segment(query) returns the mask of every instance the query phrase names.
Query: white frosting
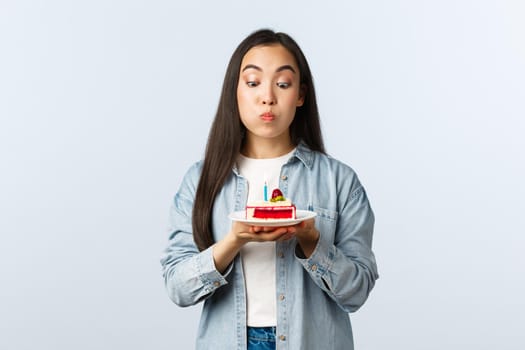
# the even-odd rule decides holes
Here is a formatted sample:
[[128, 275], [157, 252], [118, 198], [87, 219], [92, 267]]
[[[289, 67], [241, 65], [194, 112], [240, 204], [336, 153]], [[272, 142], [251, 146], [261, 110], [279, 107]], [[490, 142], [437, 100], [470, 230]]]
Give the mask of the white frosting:
[[247, 204], [247, 207], [264, 207], [283, 206], [290, 206], [292, 205], [292, 201], [291, 200], [277, 201], [276, 202], [264, 201], [260, 200], [262, 201], [254, 201], [252, 202]]

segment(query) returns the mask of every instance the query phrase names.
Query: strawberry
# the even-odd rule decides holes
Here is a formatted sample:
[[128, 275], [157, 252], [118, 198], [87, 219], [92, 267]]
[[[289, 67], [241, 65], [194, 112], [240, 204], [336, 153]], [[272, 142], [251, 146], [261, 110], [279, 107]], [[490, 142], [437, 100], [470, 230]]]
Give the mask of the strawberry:
[[281, 191], [277, 188], [272, 191], [272, 197], [270, 200], [270, 202], [284, 201], [285, 199]]
[[279, 196], [283, 196], [283, 195], [280, 189], [277, 188], [272, 191], [272, 197], [270, 198], [275, 198]]

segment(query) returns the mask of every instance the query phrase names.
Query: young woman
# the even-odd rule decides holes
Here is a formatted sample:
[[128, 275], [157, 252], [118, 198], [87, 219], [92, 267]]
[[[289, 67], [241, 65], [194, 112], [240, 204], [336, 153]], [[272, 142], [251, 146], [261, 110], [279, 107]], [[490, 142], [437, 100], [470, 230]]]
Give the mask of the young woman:
[[[244, 39], [233, 54], [228, 66], [217, 112], [210, 131], [204, 159], [189, 169], [174, 199], [171, 210], [169, 243], [161, 262], [169, 298], [182, 307], [204, 302], [198, 334], [196, 349], [313, 349], [353, 349], [353, 339], [348, 313], [357, 310], [366, 300], [378, 277], [372, 246], [374, 216], [363, 187], [350, 167], [328, 156], [324, 149], [312, 76], [304, 55], [294, 40], [286, 34], [261, 29]], [[270, 188], [278, 188], [300, 209], [314, 211], [317, 216], [293, 226], [277, 227], [253, 226], [228, 219], [230, 213], [243, 210], [249, 200], [262, 199], [264, 183]]]

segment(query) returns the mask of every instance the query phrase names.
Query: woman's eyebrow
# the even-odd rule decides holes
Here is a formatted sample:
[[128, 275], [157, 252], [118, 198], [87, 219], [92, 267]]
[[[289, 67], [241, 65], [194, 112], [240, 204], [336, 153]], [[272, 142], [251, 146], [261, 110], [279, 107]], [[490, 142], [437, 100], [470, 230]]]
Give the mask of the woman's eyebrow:
[[293, 72], [294, 74], [296, 73], [292, 66], [290, 65], [284, 65], [280, 67], [276, 70], [276, 72], [280, 72], [284, 70], [289, 70]]
[[246, 71], [248, 69], [254, 69], [260, 71], [261, 71], [263, 70], [259, 67], [253, 64], [249, 64], [245, 66], [242, 70], [242, 72]]
[[[296, 72], [292, 66], [290, 65], [285, 65], [278, 67], [276, 70], [276, 72], [280, 72], [285, 70], [289, 70], [293, 72], [295, 74]], [[242, 72], [246, 71], [248, 69], [254, 69], [262, 72], [263, 70], [259, 66], [252, 64], [247, 64], [242, 70]]]

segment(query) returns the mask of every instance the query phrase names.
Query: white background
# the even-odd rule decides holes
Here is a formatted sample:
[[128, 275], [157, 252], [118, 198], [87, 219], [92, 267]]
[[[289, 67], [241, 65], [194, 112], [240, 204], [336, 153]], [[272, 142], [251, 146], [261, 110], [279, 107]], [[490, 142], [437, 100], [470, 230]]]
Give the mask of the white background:
[[211, 119], [215, 111], [227, 62], [236, 45], [252, 31], [265, 26], [291, 34], [303, 48], [314, 74], [328, 153], [354, 167], [368, 191], [377, 219], [374, 246], [381, 276], [366, 305], [352, 316], [356, 349], [525, 349], [524, 212], [525, 180], [525, 4], [521, 1], [340, 1], [337, 5], [319, 1], [170, 1], [108, 0], [76, 1], [0, 0], [0, 350], [45, 349], [192, 349], [201, 306], [181, 309], [170, 302], [164, 290], [159, 261], [167, 236], [168, 206], [188, 166], [202, 156]]

